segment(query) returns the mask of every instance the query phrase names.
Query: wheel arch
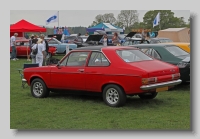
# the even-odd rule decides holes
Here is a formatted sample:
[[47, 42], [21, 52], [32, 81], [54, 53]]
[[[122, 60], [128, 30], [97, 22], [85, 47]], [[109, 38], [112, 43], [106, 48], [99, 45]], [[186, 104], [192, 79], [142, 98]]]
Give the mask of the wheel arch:
[[102, 93], [104, 89], [107, 85], [111, 85], [111, 84], [119, 86], [123, 91], [125, 93], [124, 87], [118, 83], [112, 82], [108, 82], [110, 83], [106, 83], [102, 85], [101, 89]]
[[38, 76], [32, 76], [30, 79], [30, 84], [31, 84], [33, 80], [37, 78], [42, 80], [46, 86], [48, 88], [46, 83], [42, 77]]

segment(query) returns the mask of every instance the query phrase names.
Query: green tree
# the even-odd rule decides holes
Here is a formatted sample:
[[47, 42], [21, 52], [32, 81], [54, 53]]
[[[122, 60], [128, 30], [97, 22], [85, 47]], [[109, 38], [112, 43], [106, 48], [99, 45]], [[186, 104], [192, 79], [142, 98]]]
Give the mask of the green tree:
[[138, 22], [138, 15], [137, 10], [121, 10], [117, 18], [117, 22], [122, 24], [123, 26], [123, 28], [124, 26], [126, 30], [130, 30], [128, 29], [136, 22]]
[[[158, 31], [159, 29], [176, 28], [182, 27], [186, 27], [186, 22], [185, 24], [184, 19], [183, 17], [177, 18], [179, 17], [174, 17], [174, 13], [170, 10], [152, 10], [148, 11], [144, 16], [143, 19], [144, 24], [144, 28], [152, 29], [154, 31]], [[156, 16], [160, 11], [160, 25], [156, 26], [153, 29], [153, 22]]]
[[90, 25], [92, 26], [88, 26], [90, 27], [94, 26], [100, 23], [109, 23], [113, 24], [117, 21], [116, 20], [113, 13], [107, 13], [103, 15], [101, 15], [101, 14], [96, 16], [95, 18], [95, 22], [94, 20], [92, 24]]

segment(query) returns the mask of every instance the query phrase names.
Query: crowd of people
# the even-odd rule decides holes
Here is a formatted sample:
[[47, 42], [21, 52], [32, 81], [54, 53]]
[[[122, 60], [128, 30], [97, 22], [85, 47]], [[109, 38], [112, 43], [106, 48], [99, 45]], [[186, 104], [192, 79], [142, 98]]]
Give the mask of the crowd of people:
[[[32, 34], [30, 39], [29, 42], [30, 52], [27, 57], [27, 61], [32, 61], [32, 63], [38, 63], [40, 67], [43, 66], [45, 66], [47, 61], [47, 56], [49, 48], [48, 42], [44, 39], [45, 37], [45, 35], [44, 34], [40, 34], [40, 36], [34, 35]], [[18, 35], [18, 33], [14, 33], [14, 34], [15, 35], [11, 36], [10, 41], [10, 46], [12, 47], [11, 60], [15, 61], [20, 59], [18, 59], [16, 58], [17, 54], [16, 45], [16, 38]], [[33, 53], [34, 50], [36, 50], [36, 53]]]

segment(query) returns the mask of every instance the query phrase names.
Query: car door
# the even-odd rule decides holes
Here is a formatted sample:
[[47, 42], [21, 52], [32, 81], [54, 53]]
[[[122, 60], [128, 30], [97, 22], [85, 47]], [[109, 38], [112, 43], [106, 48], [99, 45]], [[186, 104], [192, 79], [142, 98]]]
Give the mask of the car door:
[[26, 50], [27, 49], [25, 45], [23, 44], [26, 44], [22, 41], [18, 41], [20, 42], [17, 42], [16, 46], [17, 56], [26, 56], [27, 55]]
[[51, 84], [53, 87], [54, 88], [66, 89], [81, 90], [85, 90], [85, 82], [86, 78], [85, 71], [85, 67], [88, 56], [90, 52], [86, 51], [80, 52], [71, 52], [65, 59], [61, 61], [60, 65], [54, 68], [52, 68], [51, 75]]
[[92, 52], [90, 57], [89, 60], [88, 64], [85, 69], [85, 72], [87, 76], [86, 81], [86, 90], [91, 91], [101, 91], [102, 84], [104, 84], [108, 77], [106, 77], [106, 74], [109, 68], [110, 63], [108, 59], [106, 58], [102, 52]]

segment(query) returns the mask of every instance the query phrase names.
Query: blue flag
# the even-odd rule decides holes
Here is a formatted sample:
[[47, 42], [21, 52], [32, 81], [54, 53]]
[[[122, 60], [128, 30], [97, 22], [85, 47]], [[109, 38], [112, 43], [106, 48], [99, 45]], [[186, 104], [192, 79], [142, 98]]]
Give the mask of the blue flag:
[[50, 23], [54, 22], [58, 22], [58, 12], [55, 13], [55, 14], [50, 17], [46, 20], [46, 25], [48, 25]]

